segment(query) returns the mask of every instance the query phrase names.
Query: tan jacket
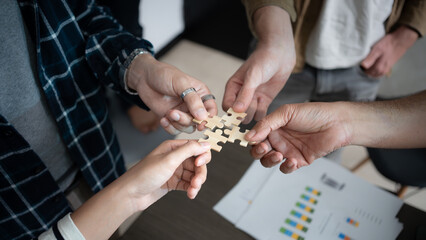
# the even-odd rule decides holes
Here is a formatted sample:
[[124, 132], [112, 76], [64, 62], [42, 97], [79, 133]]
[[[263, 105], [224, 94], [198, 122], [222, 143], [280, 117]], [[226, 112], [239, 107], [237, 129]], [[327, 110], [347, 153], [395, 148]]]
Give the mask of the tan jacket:
[[[318, 19], [323, 2], [323, 0], [241, 0], [245, 6], [250, 29], [254, 35], [252, 17], [255, 11], [260, 8], [265, 6], [272, 5], [279, 6], [288, 12], [292, 20], [293, 30], [296, 52], [296, 65], [292, 72], [299, 72], [302, 70], [305, 63], [305, 51], [307, 42], [312, 31]], [[426, 0], [394, 0], [392, 11], [386, 22], [386, 28], [387, 32], [392, 31], [395, 26], [404, 25], [408, 26], [418, 32], [421, 37], [426, 33]]]

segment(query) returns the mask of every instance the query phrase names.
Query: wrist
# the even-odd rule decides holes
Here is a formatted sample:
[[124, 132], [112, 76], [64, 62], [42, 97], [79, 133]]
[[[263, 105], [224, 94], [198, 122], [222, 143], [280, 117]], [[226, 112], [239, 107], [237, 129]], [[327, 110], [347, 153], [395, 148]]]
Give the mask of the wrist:
[[409, 27], [404, 25], [401, 25], [401, 26], [391, 33], [390, 33], [398, 43], [398, 45], [402, 46], [407, 49], [413, 45], [418, 38], [419, 36], [417, 32]]
[[139, 78], [138, 74], [134, 74], [134, 69], [135, 69], [134, 65], [140, 66], [136, 63], [138, 59], [142, 58], [144, 55], [145, 57], [149, 56], [153, 58], [151, 53], [148, 51], [144, 49], [138, 48], [133, 51], [127, 58], [123, 64], [123, 68], [125, 69], [124, 75], [122, 80], [123, 86], [126, 92], [132, 95], [137, 95], [137, 79]]

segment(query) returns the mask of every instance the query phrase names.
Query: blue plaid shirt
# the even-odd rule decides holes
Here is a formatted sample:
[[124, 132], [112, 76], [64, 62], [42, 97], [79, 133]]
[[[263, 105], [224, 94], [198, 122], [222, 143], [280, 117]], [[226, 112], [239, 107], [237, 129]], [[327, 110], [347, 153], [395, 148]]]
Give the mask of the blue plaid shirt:
[[[72, 158], [78, 165], [85, 179], [94, 192], [99, 191], [122, 174], [125, 170], [118, 142], [109, 119], [101, 82], [110, 87], [123, 97], [142, 107], [147, 108], [137, 96], [129, 95], [123, 90], [119, 74], [126, 57], [136, 48], [143, 48], [152, 51], [152, 45], [147, 41], [137, 38], [125, 31], [109, 14], [105, 9], [97, 6], [93, 0], [19, 0], [21, 11], [25, 22], [36, 45], [38, 76], [50, 109], [55, 119], [64, 142]], [[71, 211], [63, 193], [59, 188], [44, 164], [25, 140], [5, 118], [0, 115], [0, 239], [26, 239], [35, 238]]]

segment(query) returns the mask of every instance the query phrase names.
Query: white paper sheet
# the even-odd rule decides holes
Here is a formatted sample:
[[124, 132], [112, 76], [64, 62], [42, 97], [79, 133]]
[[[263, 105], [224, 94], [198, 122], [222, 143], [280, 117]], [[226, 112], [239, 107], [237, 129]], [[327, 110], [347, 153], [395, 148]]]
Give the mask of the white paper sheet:
[[[297, 235], [302, 239], [338, 239], [343, 236], [347, 236], [353, 239], [393, 239], [402, 230], [402, 226], [395, 217], [403, 202], [393, 195], [374, 186], [354, 175], [339, 165], [325, 159], [318, 159], [311, 166], [305, 167], [291, 174], [282, 174], [277, 167], [272, 169], [264, 169], [258, 161], [254, 162], [240, 181], [213, 209], [233, 223], [240, 229], [258, 239], [297, 239]], [[297, 214], [310, 218], [310, 222], [303, 221]], [[316, 196], [312, 190], [316, 190], [321, 193]], [[309, 207], [313, 212], [306, 211], [305, 207]]]

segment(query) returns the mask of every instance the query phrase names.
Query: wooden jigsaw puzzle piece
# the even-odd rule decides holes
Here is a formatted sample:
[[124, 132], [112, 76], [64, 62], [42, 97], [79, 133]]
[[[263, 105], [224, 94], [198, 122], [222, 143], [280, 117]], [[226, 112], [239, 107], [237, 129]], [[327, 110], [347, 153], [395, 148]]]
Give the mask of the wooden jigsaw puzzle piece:
[[221, 151], [222, 147], [223, 146], [218, 145], [218, 142], [221, 142], [226, 143], [228, 139], [226, 137], [222, 136], [222, 130], [217, 129], [215, 130], [217, 131], [213, 132], [208, 129], [203, 133], [209, 137], [206, 139], [199, 139], [199, 142], [209, 142], [211, 145], [211, 149], [216, 151], [219, 152]]
[[227, 114], [223, 115], [222, 118], [225, 122], [224, 123], [225, 126], [231, 128], [233, 125], [238, 126], [245, 117], [248, 114], [244, 113], [237, 113], [231, 108], [229, 108], [227, 112]]
[[228, 141], [232, 143], [234, 143], [235, 140], [239, 140], [241, 146], [247, 147], [248, 144], [254, 144], [254, 142], [250, 142], [246, 141], [244, 137], [245, 135], [249, 130], [245, 130], [245, 132], [240, 132], [240, 128], [235, 126], [231, 129], [233, 130], [225, 129], [224, 132], [227, 136], [228, 134]]
[[200, 124], [204, 121], [206, 121], [207, 122], [205, 126], [208, 128], [210, 128], [212, 131], [215, 127], [219, 128], [223, 128], [224, 126], [224, 124], [222, 122], [222, 118], [220, 118], [217, 116], [212, 116], [214, 117], [209, 117], [205, 120], [201, 121], [196, 119], [193, 119], [193, 122]]

